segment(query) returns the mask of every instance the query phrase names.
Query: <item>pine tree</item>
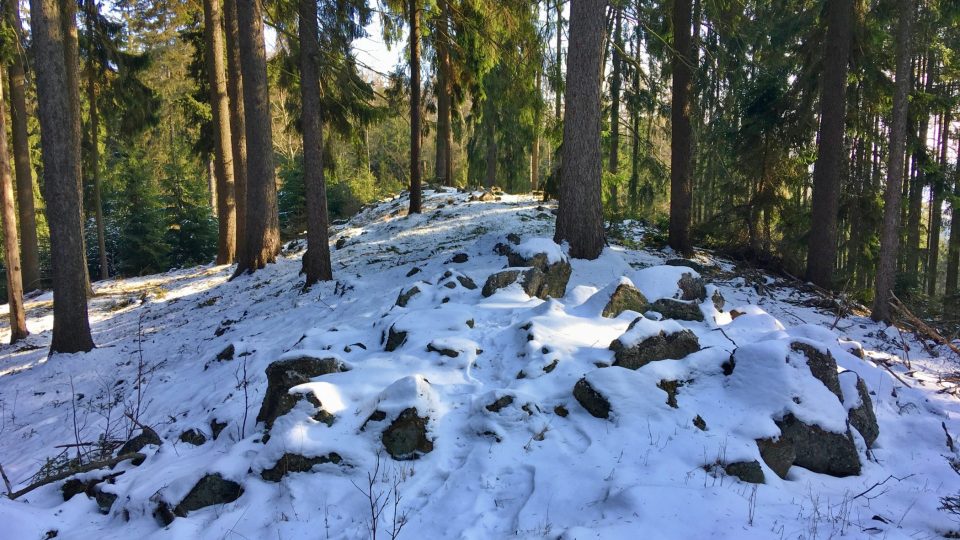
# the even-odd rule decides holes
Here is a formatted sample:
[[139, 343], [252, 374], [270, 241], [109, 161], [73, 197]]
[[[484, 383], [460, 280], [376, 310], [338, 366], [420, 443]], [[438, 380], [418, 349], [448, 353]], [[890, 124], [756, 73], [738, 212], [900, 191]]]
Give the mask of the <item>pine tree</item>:
[[690, 234], [692, 195], [692, 149], [691, 106], [692, 89], [691, 74], [693, 62], [691, 30], [691, 0], [674, 0], [672, 13], [673, 49], [672, 62], [671, 139], [671, 174], [669, 244], [675, 250], [685, 255], [691, 253], [692, 249]]
[[6, 125], [6, 119], [3, 113], [3, 98], [2, 77], [0, 77], [0, 224], [3, 228], [5, 265], [9, 314], [11, 334], [10, 342], [14, 343], [28, 336], [25, 319], [20, 259], [20, 250], [18, 242], [16, 213], [14, 203], [13, 182], [11, 174], [7, 144]]
[[410, 101], [410, 195], [409, 214], [421, 213], [422, 209], [421, 178], [421, 168], [420, 164], [421, 150], [421, 121], [422, 113], [421, 109], [420, 24], [420, 0], [408, 0], [409, 31]]

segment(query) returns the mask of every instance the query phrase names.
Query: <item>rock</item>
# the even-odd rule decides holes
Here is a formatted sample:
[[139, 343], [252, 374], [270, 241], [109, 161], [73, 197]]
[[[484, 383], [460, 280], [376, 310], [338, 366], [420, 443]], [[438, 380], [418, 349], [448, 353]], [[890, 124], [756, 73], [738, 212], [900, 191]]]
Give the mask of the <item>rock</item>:
[[702, 431], [707, 431], [707, 426], [705, 421], [699, 414], [693, 420], [693, 425]]
[[687, 267], [692, 269], [701, 274], [704, 270], [703, 265], [695, 261], [689, 259], [681, 258], [672, 258], [674, 259], [669, 259], [664, 262], [665, 265], [679, 267]]
[[851, 371], [840, 373], [840, 377], [856, 377], [855, 387], [859, 398], [859, 405], [848, 410], [848, 422], [860, 433], [868, 447], [872, 447], [879, 435], [879, 426], [874, 411], [871, 397], [864, 381], [855, 373]]
[[669, 359], [680, 359], [692, 353], [700, 350], [699, 342], [696, 334], [688, 330], [667, 334], [662, 331], [658, 334], [647, 338], [632, 347], [624, 346], [619, 338], [610, 343], [609, 349], [614, 351], [615, 360], [613, 365], [635, 370], [653, 361]]
[[304, 472], [310, 472], [315, 465], [327, 463], [340, 464], [342, 460], [341, 456], [336, 453], [331, 453], [325, 456], [313, 457], [307, 457], [297, 454], [285, 453], [270, 469], [264, 469], [261, 473], [261, 477], [265, 480], [273, 482], [279, 482], [287, 473]]
[[620, 283], [611, 296], [609, 301], [602, 311], [601, 316], [615, 318], [625, 311], [629, 310], [639, 313], [644, 313], [648, 308], [648, 301], [641, 292], [634, 287], [625, 283]]
[[754, 460], [752, 461], [731, 463], [724, 466], [724, 470], [728, 475], [737, 477], [742, 481], [747, 483], [762, 484], [765, 482], [763, 470], [758, 461]]
[[406, 307], [410, 300], [416, 295], [421, 293], [419, 287], [415, 286], [401, 292], [394, 305], [401, 307]]
[[[150, 444], [160, 446], [162, 441], [156, 432], [151, 428], [144, 426], [140, 434], [126, 442], [117, 453], [118, 456], [133, 453], [140, 452], [146, 446]], [[134, 465], [140, 465], [144, 459], [135, 459], [130, 462]]]
[[838, 378], [837, 365], [835, 360], [829, 351], [822, 352], [815, 347], [801, 342], [793, 342], [790, 346], [792, 350], [801, 353], [806, 357], [808, 366], [813, 376], [819, 380], [834, 394], [843, 402], [843, 397]]
[[562, 405], [558, 405], [554, 407], [554, 413], [563, 418], [565, 418], [569, 415], [569, 411]]
[[109, 514], [110, 510], [118, 497], [116, 494], [106, 492], [99, 488], [95, 489], [94, 499], [100, 512], [105, 515]]
[[228, 424], [225, 422], [219, 423], [216, 419], [212, 419], [210, 423], [211, 431], [213, 439], [216, 440], [219, 436], [221, 432], [225, 429]]
[[235, 352], [235, 348], [233, 344], [229, 344], [226, 348], [224, 348], [221, 352], [217, 354], [216, 359], [218, 361], [228, 361], [233, 360]]
[[717, 311], [722, 312], [725, 305], [725, 299], [719, 290], [715, 290], [711, 298]]
[[583, 408], [593, 416], [597, 418], [608, 419], [610, 413], [611, 405], [607, 399], [593, 388], [585, 378], [581, 378], [575, 385], [573, 391], [573, 395]]
[[184, 517], [190, 512], [214, 505], [231, 503], [237, 499], [245, 492], [239, 483], [225, 479], [219, 474], [209, 474], [201, 478], [198, 482], [172, 512], [177, 516]]
[[343, 249], [346, 245], [347, 241], [349, 237], [345, 236], [340, 236], [342, 237], [338, 238], [335, 244], [335, 248], [339, 250], [339, 249]]
[[435, 345], [431, 341], [426, 348], [427, 352], [435, 352], [444, 356], [452, 358], [455, 358], [459, 356], [459, 351], [452, 349], [440, 346]]
[[701, 322], [705, 319], [698, 303], [672, 299], [659, 299], [650, 306], [650, 310], [660, 313], [664, 319], [670, 319]]
[[683, 273], [677, 285], [681, 290], [681, 300], [695, 300], [702, 303], [706, 298], [706, 291], [705, 284], [702, 278], [694, 276], [688, 273]]
[[488, 202], [493, 201], [497, 198], [491, 191], [485, 191], [478, 196], [471, 196], [470, 200], [484, 202]]
[[496, 413], [513, 403], [514, 399], [511, 395], [505, 395], [485, 407], [488, 411]]
[[396, 460], [405, 460], [418, 459], [421, 455], [431, 452], [434, 446], [433, 442], [427, 436], [427, 426], [428, 418], [419, 416], [417, 410], [411, 407], [403, 410], [400, 414], [382, 434], [382, 441], [387, 452]]
[[390, 352], [394, 351], [405, 343], [408, 335], [408, 331], [399, 330], [395, 328], [395, 325], [391, 325], [388, 331], [385, 343], [385, 351]]
[[682, 381], [670, 380], [662, 380], [657, 383], [657, 387], [667, 393], [667, 399], [666, 403], [673, 408], [678, 408], [678, 405], [676, 397], [678, 392], [679, 387], [683, 385]]
[[510, 243], [515, 245], [519, 245], [521, 242], [521, 237], [515, 233], [508, 233], [506, 236], [506, 240]]
[[469, 258], [467, 254], [462, 252], [454, 255], [450, 260], [450, 262], [458, 264], [466, 263]]
[[314, 407], [315, 411], [311, 418], [317, 421], [325, 424], [328, 426], [332, 426], [335, 420], [335, 416], [324, 409], [322, 404], [312, 391], [308, 391], [306, 392], [297, 394], [298, 400], [304, 400], [310, 403]]
[[419, 267], [414, 267], [410, 269], [406, 275], [406, 277], [411, 277], [416, 274], [422, 271]]
[[333, 358], [316, 358], [308, 356], [303, 356], [272, 362], [266, 369], [268, 385], [261, 408], [257, 416], [256, 422], [264, 422], [267, 430], [271, 428], [275, 420], [290, 411], [301, 397], [296, 395], [290, 395], [289, 390], [295, 386], [309, 382], [315, 377], [344, 371], [344, 366], [340, 360]]
[[523, 270], [514, 269], [497, 272], [490, 275], [487, 279], [481, 293], [483, 297], [488, 297], [492, 295], [498, 290], [506, 287], [516, 282], [523, 274]]
[[788, 472], [796, 457], [796, 448], [784, 437], [782, 436], [778, 439], [769, 438], [756, 440], [761, 457], [767, 466], [776, 474], [780, 477], [785, 479]]
[[785, 418], [776, 422], [781, 431], [781, 439], [786, 441], [794, 447], [796, 456], [793, 464], [815, 472], [838, 477], [859, 475], [861, 467], [856, 446], [849, 432], [844, 434], [829, 432], [817, 426], [805, 424], [789, 413]]
[[466, 289], [473, 290], [477, 289], [476, 283], [470, 278], [463, 275], [459, 275], [455, 277], [459, 283]]
[[180, 441], [196, 446], [202, 446], [207, 440], [206, 436], [200, 431], [194, 428], [184, 431], [179, 437]]

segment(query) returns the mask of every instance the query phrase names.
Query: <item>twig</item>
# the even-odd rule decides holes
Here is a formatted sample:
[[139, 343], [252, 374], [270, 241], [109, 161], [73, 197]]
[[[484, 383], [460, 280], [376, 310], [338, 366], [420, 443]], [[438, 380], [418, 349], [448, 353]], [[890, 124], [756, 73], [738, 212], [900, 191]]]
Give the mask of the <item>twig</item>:
[[[856, 499], [860, 497], [864, 497], [871, 491], [876, 488], [885, 484], [890, 480], [893, 479], [899, 482], [914, 476], [914, 474], [910, 474], [903, 477], [897, 477], [893, 475], [889, 475], [887, 478], [882, 481], [875, 483], [865, 490], [850, 499], [851, 501]], [[867, 497], [868, 499], [871, 497]]]
[[65, 479], [77, 474], [83, 473], [102, 468], [114, 466], [126, 460], [138, 460], [147, 458], [144, 454], [133, 452], [105, 460], [96, 462], [91, 462], [81, 466], [73, 470], [62, 472], [39, 481], [32, 484], [19, 491], [7, 494], [10, 499], [15, 499], [45, 485]]
[[886, 363], [881, 360], [879, 360], [876, 362], [891, 374], [891, 375], [908, 388], [913, 388], [908, 384], [904, 380], [891, 370], [891, 369]]

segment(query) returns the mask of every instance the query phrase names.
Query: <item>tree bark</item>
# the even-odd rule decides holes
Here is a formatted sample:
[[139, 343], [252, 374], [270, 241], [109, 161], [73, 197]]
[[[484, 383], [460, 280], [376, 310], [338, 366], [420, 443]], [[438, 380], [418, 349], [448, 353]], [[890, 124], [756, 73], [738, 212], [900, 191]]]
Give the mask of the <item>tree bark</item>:
[[220, 0], [203, 0], [206, 67], [209, 87], [214, 139], [214, 173], [216, 180], [218, 231], [218, 241], [217, 264], [231, 264], [236, 256], [236, 224], [235, 187], [231, 141], [230, 115], [224, 61], [224, 41], [222, 31], [223, 25]]
[[235, 276], [263, 268], [266, 264], [274, 262], [280, 248], [277, 193], [273, 157], [272, 127], [267, 75], [261, 0], [237, 0], [237, 19], [239, 32], [240, 64], [242, 76], [244, 109], [246, 117], [247, 160], [246, 213], [246, 246], [243, 259], [239, 259]]
[[931, 194], [930, 221], [928, 237], [927, 292], [930, 297], [935, 296], [937, 288], [940, 244], [940, 239], [942, 224], [944, 193], [948, 185], [946, 174], [948, 163], [947, 159], [949, 143], [949, 133], [952, 120], [949, 108], [941, 116], [941, 121], [939, 157], [939, 171], [931, 187]]
[[619, 169], [619, 144], [620, 99], [622, 80], [622, 71], [621, 52], [623, 48], [622, 29], [622, 7], [615, 7], [614, 39], [611, 39], [612, 73], [610, 88], [611, 97], [610, 118], [610, 147], [608, 171], [613, 177], [610, 187], [611, 208], [615, 214], [619, 212], [619, 191], [616, 176]]
[[692, 252], [689, 234], [691, 219], [692, 189], [692, 162], [691, 96], [692, 84], [691, 76], [692, 56], [691, 19], [691, 0], [675, 0], [673, 5], [672, 22], [674, 37], [674, 53], [672, 59], [671, 150], [671, 182], [669, 236], [669, 245], [678, 252], [686, 255]]
[[[543, 116], [542, 110], [539, 106], [536, 110], [534, 118], [534, 138], [531, 149], [531, 168], [530, 173], [531, 191], [534, 192], [538, 190], [539, 182], [540, 156], [540, 148]], [[538, 67], [536, 75], [536, 94], [538, 98], [542, 96], [542, 67]]]
[[234, 183], [235, 223], [235, 260], [245, 259], [246, 233], [247, 151], [242, 77], [240, 65], [239, 32], [237, 20], [236, 0], [224, 0], [223, 21], [226, 41], [227, 75], [227, 92], [229, 108], [229, 117], [232, 164]]
[[898, 254], [900, 206], [902, 194], [903, 172], [910, 77], [910, 48], [911, 28], [914, 15], [915, 0], [897, 0], [897, 8], [899, 15], [896, 38], [896, 74], [890, 135], [890, 149], [888, 157], [887, 180], [884, 197], [884, 207], [883, 222], [881, 229], [880, 250], [875, 286], [875, 296], [871, 317], [877, 321], [889, 321], [891, 312], [889, 303], [896, 276], [897, 252]]
[[563, 127], [563, 140], [559, 206], [554, 239], [557, 243], [568, 242], [570, 255], [575, 258], [596, 259], [603, 250], [604, 238], [601, 192], [602, 161], [600, 143], [601, 115], [601, 79], [606, 0], [571, 0], [570, 37], [567, 59], [567, 81], [564, 95], [565, 119]]
[[823, 70], [820, 93], [820, 126], [817, 162], [814, 169], [811, 220], [811, 227], [808, 239], [806, 279], [824, 288], [831, 289], [837, 254], [837, 220], [841, 187], [842, 162], [845, 154], [844, 142], [848, 61], [852, 32], [853, 0], [829, 0], [826, 4], [827, 32], [823, 52]]
[[483, 126], [486, 132], [486, 143], [485, 166], [484, 187], [489, 190], [496, 185], [498, 154], [498, 150], [496, 138], [496, 131], [495, 120], [493, 112], [494, 105], [488, 102], [486, 105], [486, 112], [483, 121]]
[[451, 157], [452, 147], [452, 128], [451, 124], [452, 112], [452, 68], [450, 56], [450, 38], [449, 31], [450, 19], [449, 0], [439, 0], [440, 10], [440, 19], [438, 25], [438, 32], [435, 38], [438, 59], [437, 80], [437, 125], [435, 171], [436, 180], [439, 185], [449, 186], [453, 184], [452, 163]]
[[633, 53], [633, 57], [636, 63], [631, 82], [632, 91], [635, 98], [630, 104], [631, 130], [631, 173], [628, 186], [628, 199], [631, 212], [636, 212], [638, 207], [639, 185], [640, 136], [640, 111], [637, 97], [640, 91], [640, 57], [641, 35], [638, 26], [635, 30], [635, 39]]
[[33, 172], [30, 154], [27, 110], [25, 93], [25, 50], [23, 45], [22, 28], [18, 3], [10, 0], [7, 4], [8, 25], [14, 30], [16, 51], [12, 54], [12, 61], [8, 70], [10, 85], [11, 117], [11, 130], [16, 180], [16, 188], [22, 261], [22, 276], [24, 292], [30, 292], [41, 287], [41, 280], [34, 194]]
[[[90, 139], [90, 150], [88, 167], [94, 189], [94, 205], [99, 255], [100, 279], [104, 280], [109, 279], [109, 267], [105, 241], [105, 228], [102, 204], [101, 179], [99, 172], [99, 110], [97, 102], [97, 95], [96, 80], [97, 72], [92, 47], [88, 45], [87, 66], [87, 86]], [[88, 43], [92, 41], [95, 31], [95, 21], [98, 11], [94, 0], [85, 0], [84, 6], [86, 13], [88, 37]]]
[[86, 300], [85, 262], [83, 252], [81, 210], [79, 184], [79, 158], [78, 147], [79, 131], [71, 104], [71, 95], [77, 94], [68, 87], [78, 81], [68, 77], [65, 31], [60, 0], [31, 0], [31, 26], [33, 33], [33, 50], [35, 59], [45, 194], [51, 238], [51, 255], [54, 302], [54, 319], [51, 352], [71, 353], [90, 350], [94, 346], [90, 333]]
[[958, 287], [958, 275], [960, 275], [960, 204], [956, 204], [960, 197], [960, 138], [958, 138], [957, 145], [957, 165], [954, 177], [954, 193], [955, 197], [954, 202], [951, 206], [951, 226], [948, 244], [947, 265], [946, 273], [945, 296], [949, 297], [957, 293]]
[[307, 250], [303, 257], [302, 271], [306, 276], [305, 289], [318, 281], [332, 280], [332, 272], [329, 249], [328, 223], [329, 223], [323, 161], [323, 141], [319, 77], [317, 62], [320, 54], [317, 15], [317, 0], [299, 0], [299, 25], [302, 113], [304, 180], [306, 195], [307, 229]]
[[28, 333], [26, 328], [20, 256], [20, 249], [18, 244], [17, 223], [14, 199], [13, 186], [7, 145], [6, 124], [6, 118], [2, 111], [3, 98], [2, 77], [0, 77], [0, 222], [3, 228], [4, 246], [7, 292], [11, 334], [10, 343], [14, 343], [27, 337]]
[[410, 72], [410, 122], [411, 126], [410, 137], [410, 193], [409, 214], [421, 213], [421, 169], [420, 165], [421, 147], [421, 110], [420, 103], [421, 99], [420, 54], [420, 6], [418, 0], [409, 0], [408, 6], [410, 30], [409, 34]]
[[561, 98], [563, 94], [560, 90], [563, 86], [562, 57], [562, 30], [563, 26], [562, 11], [562, 0], [556, 0], [556, 48], [555, 83], [558, 90], [555, 93], [555, 118], [558, 123], [562, 120], [562, 100]]

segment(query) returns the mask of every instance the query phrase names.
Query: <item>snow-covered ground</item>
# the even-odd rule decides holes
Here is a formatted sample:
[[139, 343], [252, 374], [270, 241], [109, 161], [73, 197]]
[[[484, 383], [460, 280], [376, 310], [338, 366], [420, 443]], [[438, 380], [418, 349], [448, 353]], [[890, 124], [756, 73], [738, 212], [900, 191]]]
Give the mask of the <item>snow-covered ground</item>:
[[[300, 250], [294, 245], [265, 270], [228, 282], [231, 267], [208, 266], [98, 284], [89, 310], [97, 349], [87, 354], [47, 356], [52, 318], [50, 293], [29, 300], [27, 343], [0, 346], [0, 461], [16, 492], [30, 484], [43, 465], [76, 456], [76, 444], [137, 435], [125, 413], [139, 408], [138, 420], [158, 432], [163, 444], [146, 446], [143, 464], [121, 463], [98, 489], [118, 496], [106, 515], [83, 493], [64, 503], [60, 480], [11, 501], [0, 497], [0, 539], [78, 538], [202, 538], [217, 539], [370, 538], [370, 493], [384, 503], [376, 535], [391, 538], [395, 517], [404, 523], [398, 537], [411, 538], [935, 538], [960, 530], [960, 522], [939, 508], [941, 498], [960, 492], [960, 479], [945, 432], [960, 434], [960, 404], [948, 379], [960, 370], [957, 357], [866, 319], [809, 307], [814, 298], [770, 277], [737, 274], [732, 264], [700, 255], [708, 296], [700, 306], [706, 322], [643, 319], [631, 310], [612, 318], [599, 315], [611, 293], [627, 277], [650, 301], [678, 296], [677, 278], [690, 269], [661, 265], [671, 254], [611, 245], [596, 261], [572, 260], [572, 276], [562, 299], [529, 298], [516, 284], [485, 298], [480, 291], [488, 276], [508, 265], [495, 249], [512, 232], [524, 242], [515, 251], [546, 252], [551, 263], [566, 258], [552, 243], [553, 209], [527, 197], [504, 195], [500, 202], [469, 201], [467, 193], [427, 191], [424, 214], [407, 218], [402, 197], [368, 209], [333, 232], [341, 247], [332, 252], [335, 281], [301, 292]], [[793, 466], [782, 480], [762, 461], [755, 439], [775, 438], [786, 414], [829, 432], [846, 432], [846, 410], [859, 404], [852, 375], [840, 377], [842, 401], [812, 375], [794, 342], [831, 355], [842, 370], [855, 371], [867, 385], [881, 433], [869, 451], [860, 432], [851, 431], [861, 466], [861, 474], [839, 478]], [[315, 419], [305, 401], [275, 422], [267, 438], [256, 418], [267, 387], [266, 368], [272, 361], [303, 356], [338, 359], [348, 370], [321, 376], [296, 390], [311, 393], [333, 419]], [[654, 361], [635, 370], [615, 366], [611, 342], [637, 343], [660, 332], [694, 331], [702, 349], [679, 360]], [[243, 486], [238, 500], [193, 511], [165, 526], [155, 514], [161, 504], [176, 506], [201, 478], [214, 472]], [[426, 419], [432, 450], [397, 462], [384, 452], [381, 435], [393, 419], [411, 407]], [[271, 482], [260, 476], [286, 454], [340, 457]], [[582, 378], [612, 406], [608, 419], [595, 417], [573, 397], [573, 388]], [[748, 484], [724, 473], [723, 465], [755, 460], [762, 464], [765, 484]], [[389, 353], [384, 347], [391, 329], [407, 332], [406, 340]], [[190, 428], [205, 435], [199, 447], [179, 439]], [[665, 382], [677, 382], [675, 407], [669, 405]], [[643, 227], [627, 223], [625, 237], [639, 240]], [[420, 291], [399, 307], [396, 299], [415, 285]], [[715, 290], [726, 299], [721, 310], [712, 299]], [[227, 425], [214, 440], [211, 425]], [[853, 356], [859, 342], [865, 359]]]

